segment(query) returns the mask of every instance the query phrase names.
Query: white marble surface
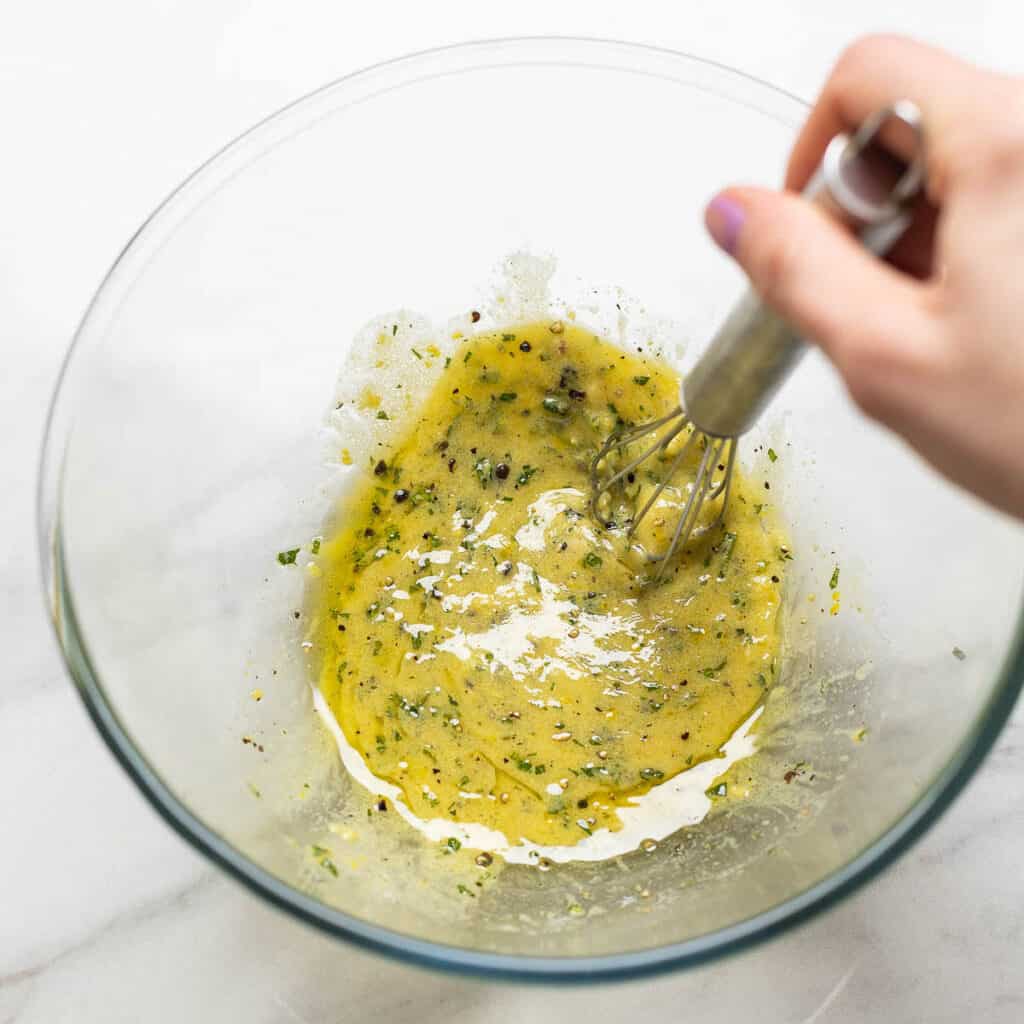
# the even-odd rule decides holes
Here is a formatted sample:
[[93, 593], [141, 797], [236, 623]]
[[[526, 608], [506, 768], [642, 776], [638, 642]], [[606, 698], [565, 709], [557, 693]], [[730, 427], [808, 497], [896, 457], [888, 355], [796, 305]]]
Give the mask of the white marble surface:
[[1009, 0], [812, 2], [665, 4], [659, 1], [380, 4], [355, 12], [334, 0], [177, 3], [172, 0], [41, 0], [0, 6], [0, 113], [4, 142], [0, 173], [0, 459], [4, 480], [0, 511], [0, 648], [5, 653], [0, 718], [0, 1024], [69, 1021], [425, 1021], [543, 1021], [596, 1010], [611, 1020], [713, 1019], [726, 1022], [982, 1021], [996, 1023], [1024, 1020], [1024, 714], [1019, 710], [981, 773], [935, 829], [884, 876], [838, 908], [768, 945], [711, 967], [643, 983], [589, 991], [504, 987], [427, 974], [354, 952], [270, 910], [215, 871], [155, 818], [96, 736], [68, 683], [46, 622], [38, 582], [33, 502], [37, 454], [48, 397], [69, 336], [99, 278], [133, 228], [161, 196], [223, 141], [293, 97], [354, 68], [406, 51], [478, 36], [547, 33], [613, 36], [666, 45], [732, 63], [809, 98], [844, 41], [868, 30], [897, 29], [928, 37], [989, 65], [1024, 71], [1019, 45], [1024, 12]]

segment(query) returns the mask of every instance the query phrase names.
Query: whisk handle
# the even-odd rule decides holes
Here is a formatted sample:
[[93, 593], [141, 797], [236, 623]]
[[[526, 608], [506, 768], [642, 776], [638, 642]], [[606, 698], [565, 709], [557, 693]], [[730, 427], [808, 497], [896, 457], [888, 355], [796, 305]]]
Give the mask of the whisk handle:
[[[849, 227], [869, 250], [882, 257], [905, 231], [911, 220], [910, 203], [920, 191], [924, 180], [924, 139], [920, 113], [911, 102], [900, 101], [875, 113], [852, 135], [836, 135], [826, 149], [820, 167], [805, 190], [805, 197]], [[753, 289], [748, 289], [723, 322], [704, 354], [683, 381], [682, 404], [691, 421], [702, 431], [716, 437], [737, 437], [751, 427], [798, 362], [807, 345], [785, 320], [767, 307]], [[882, 145], [882, 134], [909, 132], [912, 157], [908, 162], [897, 159]]]

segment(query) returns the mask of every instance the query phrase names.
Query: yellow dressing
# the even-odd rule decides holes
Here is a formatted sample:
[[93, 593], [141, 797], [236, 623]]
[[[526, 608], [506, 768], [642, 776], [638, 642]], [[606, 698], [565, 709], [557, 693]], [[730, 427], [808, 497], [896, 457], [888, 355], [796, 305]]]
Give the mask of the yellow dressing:
[[[587, 510], [590, 461], [616, 422], [644, 422], [677, 404], [678, 377], [664, 364], [625, 353], [574, 324], [543, 323], [465, 340], [416, 418], [341, 510], [338, 533], [322, 543], [317, 603], [318, 645], [323, 654], [319, 688], [347, 738], [375, 775], [400, 787], [415, 816], [497, 829], [510, 841], [568, 845], [601, 828], [618, 829], [616, 806], [712, 756], [757, 706], [777, 670], [780, 647], [779, 616], [785, 545], [757, 487], [737, 473], [725, 522], [692, 542], [660, 583], [639, 578], [623, 531], [598, 529]], [[652, 512], [643, 540], [653, 548], [673, 526], [685, 493], [672, 486]], [[668, 463], [645, 466], [632, 486], [641, 502]]]

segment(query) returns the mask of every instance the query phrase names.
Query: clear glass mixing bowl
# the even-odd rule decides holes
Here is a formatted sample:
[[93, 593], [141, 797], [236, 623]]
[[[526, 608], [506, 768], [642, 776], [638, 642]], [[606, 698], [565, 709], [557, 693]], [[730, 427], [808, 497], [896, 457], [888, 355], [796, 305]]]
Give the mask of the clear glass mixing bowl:
[[[135, 235], [101, 286], [73, 343], [55, 400], [42, 464], [40, 538], [57, 631], [76, 685], [111, 749], [163, 817], [200, 850], [263, 897], [332, 934], [415, 961], [464, 971], [561, 980], [627, 976], [705, 960], [781, 930], [856, 888], [934, 822], [978, 765], [1008, 715], [1022, 682], [1020, 530], [938, 478], [900, 444], [863, 419], [820, 357], [808, 357], [745, 449], [760, 473], [756, 447], [767, 439], [779, 452], [771, 491], [793, 525], [795, 558], [788, 596], [791, 642], [778, 697], [770, 698], [750, 774], [764, 780], [757, 797], [733, 803], [657, 848], [595, 865], [505, 869], [492, 889], [471, 902], [434, 883], [422, 843], [379, 840], [348, 812], [358, 797], [312, 710], [298, 611], [306, 572], [276, 563], [275, 553], [318, 534], [330, 502], [321, 435], [336, 376], [361, 325], [384, 310], [409, 307], [439, 321], [473, 307], [493, 268], [517, 247], [558, 256], [555, 286], [578, 297], [584, 282], [621, 287], [699, 346], [741, 289], [739, 274], [707, 241], [700, 219], [705, 198], [730, 180], [778, 181], [804, 107], [797, 99], [730, 69], [676, 53], [609, 42], [546, 39], [485, 42], [422, 53], [347, 77], [276, 114], [224, 149], [173, 193]], [[338, 878], [310, 864], [309, 843], [332, 842]], [[840, 612], [831, 613], [830, 575], [841, 566]]]

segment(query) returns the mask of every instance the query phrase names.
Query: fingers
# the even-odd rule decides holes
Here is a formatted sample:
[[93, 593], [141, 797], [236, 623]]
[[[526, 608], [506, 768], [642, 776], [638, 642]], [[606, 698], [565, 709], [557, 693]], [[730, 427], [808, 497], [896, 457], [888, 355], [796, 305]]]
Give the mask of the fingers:
[[[939, 50], [911, 40], [894, 36], [873, 36], [857, 41], [842, 54], [801, 132], [790, 159], [786, 177], [786, 188], [801, 190], [815, 170], [829, 141], [838, 133], [853, 130], [873, 112], [902, 98], [914, 102], [922, 112], [928, 149], [928, 194], [936, 203], [942, 199], [960, 141], [980, 118], [987, 120], [993, 115], [980, 84], [993, 77]], [[899, 155], [908, 157], [910, 140], [895, 134], [882, 140]]]
[[[879, 349], [881, 361], [895, 362], [917, 345], [930, 320], [923, 285], [867, 254], [853, 238], [826, 215], [794, 194], [751, 188], [733, 188], [717, 195], [706, 209], [705, 220], [714, 240], [742, 265], [758, 294], [810, 340], [817, 342], [844, 373], [872, 372], [868, 353]], [[856, 383], [848, 377], [852, 390]]]

